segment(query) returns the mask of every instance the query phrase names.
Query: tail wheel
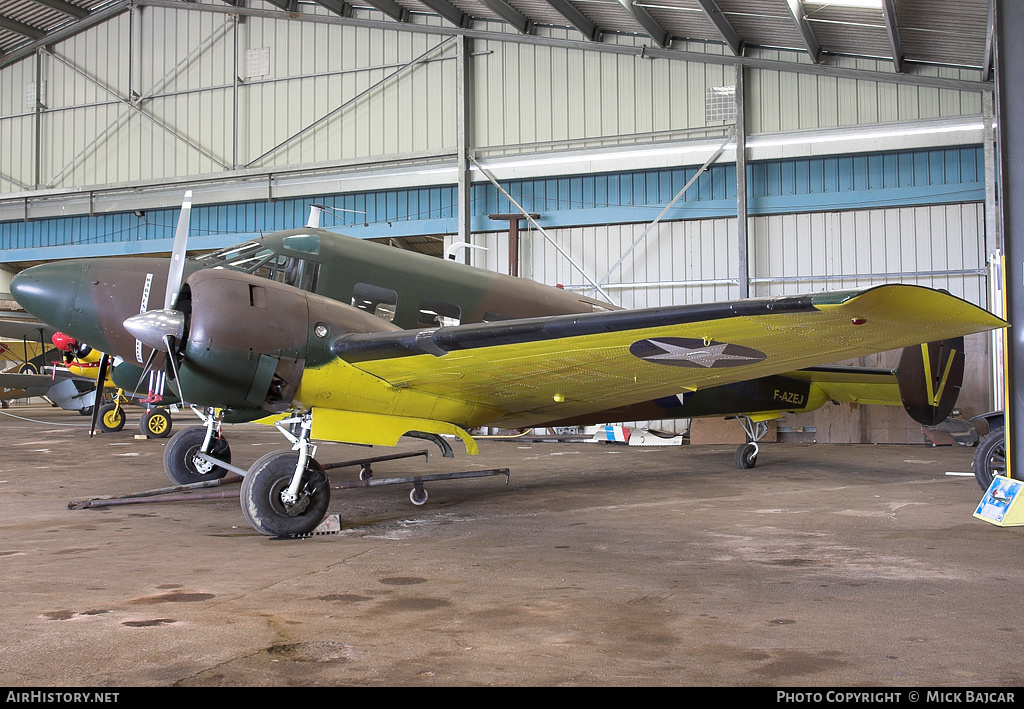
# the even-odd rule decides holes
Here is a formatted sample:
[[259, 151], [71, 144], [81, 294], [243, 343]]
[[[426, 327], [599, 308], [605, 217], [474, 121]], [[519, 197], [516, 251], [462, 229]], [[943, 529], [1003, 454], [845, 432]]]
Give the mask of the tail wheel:
[[1006, 475], [1006, 457], [1005, 432], [1004, 428], [997, 428], [990, 433], [978, 444], [972, 464], [974, 475], [980, 487], [987, 491], [995, 475]]
[[104, 432], [116, 432], [122, 430], [126, 421], [126, 416], [123, 409], [116, 404], [106, 404], [100, 408], [99, 413], [98, 422], [100, 430]]
[[264, 456], [255, 462], [244, 477], [240, 497], [243, 514], [252, 527], [262, 534], [270, 536], [292, 536], [310, 533], [324, 520], [330, 501], [330, 489], [328, 477], [321, 466], [313, 458], [308, 458], [296, 499], [290, 502], [286, 501], [284, 496], [290, 485], [298, 463], [298, 451], [275, 451]]
[[735, 463], [737, 468], [742, 469], [750, 469], [756, 466], [758, 451], [758, 445], [751, 443], [741, 445], [737, 448], [735, 456]]
[[163, 438], [169, 436], [172, 426], [172, 421], [170, 413], [166, 409], [160, 408], [154, 408], [145, 413], [140, 422], [140, 430], [149, 438]]

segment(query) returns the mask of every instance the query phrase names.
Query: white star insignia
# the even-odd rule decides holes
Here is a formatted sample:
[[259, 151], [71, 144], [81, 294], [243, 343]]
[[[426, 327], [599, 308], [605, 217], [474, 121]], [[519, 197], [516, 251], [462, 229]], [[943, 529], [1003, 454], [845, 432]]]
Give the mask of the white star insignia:
[[697, 349], [692, 349], [654, 340], [649, 341], [663, 350], [662, 354], [645, 356], [644, 360], [655, 361], [685, 361], [706, 368], [712, 367], [720, 361], [758, 361], [758, 358], [744, 355], [738, 355], [726, 354], [724, 350], [728, 347], [727, 342]]

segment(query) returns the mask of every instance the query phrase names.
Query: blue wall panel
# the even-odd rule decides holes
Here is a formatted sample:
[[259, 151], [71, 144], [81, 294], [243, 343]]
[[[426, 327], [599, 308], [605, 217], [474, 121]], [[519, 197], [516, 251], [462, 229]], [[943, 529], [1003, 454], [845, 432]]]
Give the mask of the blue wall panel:
[[[942, 149], [760, 161], [748, 166], [748, 207], [751, 214], [810, 212], [977, 201], [984, 200], [984, 158], [980, 145]], [[324, 218], [324, 226], [364, 238], [393, 237], [457, 232], [457, 186], [451, 185], [309, 198], [194, 207], [190, 231], [198, 248], [216, 248], [262, 233], [300, 227], [306, 222], [311, 203], [323, 203], [340, 211]], [[695, 167], [644, 171], [510, 181], [502, 185], [527, 211], [539, 213], [541, 225], [555, 227], [652, 221], [696, 173]], [[151, 210], [140, 218], [131, 213], [0, 223], [0, 261], [15, 261], [110, 253], [138, 253], [167, 251], [175, 229], [178, 209]], [[671, 220], [735, 216], [735, 164], [711, 166], [663, 218]], [[471, 195], [474, 231], [504, 230], [506, 223], [489, 220], [488, 214], [516, 212], [511, 203], [486, 181], [475, 183]]]

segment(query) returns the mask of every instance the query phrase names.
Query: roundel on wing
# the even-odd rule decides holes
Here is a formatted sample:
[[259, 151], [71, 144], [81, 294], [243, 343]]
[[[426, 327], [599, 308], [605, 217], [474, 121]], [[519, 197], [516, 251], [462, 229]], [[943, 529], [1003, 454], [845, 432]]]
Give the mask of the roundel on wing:
[[766, 359], [766, 354], [754, 349], [734, 344], [711, 341], [707, 343], [699, 338], [664, 337], [640, 340], [630, 345], [630, 353], [639, 358], [652, 363], [670, 366], [702, 368], [720, 368], [741, 366], [758, 363]]

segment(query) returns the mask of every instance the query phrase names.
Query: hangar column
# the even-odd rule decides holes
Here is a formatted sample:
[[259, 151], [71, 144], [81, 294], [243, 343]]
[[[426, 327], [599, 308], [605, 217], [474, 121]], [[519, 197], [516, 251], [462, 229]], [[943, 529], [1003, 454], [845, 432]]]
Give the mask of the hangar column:
[[1006, 435], [1008, 476], [1024, 480], [1024, 392], [1020, 386], [1024, 374], [1024, 118], [1024, 85], [1014, 77], [1014, 69], [1024, 66], [1024, 43], [1019, 41], [1024, 31], [1024, 4], [1018, 0], [997, 0], [996, 33], [996, 91], [998, 132], [1000, 201], [1002, 209], [1005, 263], [1005, 318], [1010, 324], [1006, 341]]
[[[457, 241], [470, 243], [472, 235], [471, 226], [471, 179], [469, 159], [470, 155], [470, 100], [469, 61], [470, 39], [461, 35], [457, 40], [457, 69], [456, 86], [457, 108], [457, 153], [458, 169], [457, 202], [457, 224], [458, 232]], [[468, 263], [468, 249], [464, 249], [462, 256], [463, 262]]]
[[737, 229], [738, 257], [738, 281], [740, 298], [748, 298], [750, 281], [747, 231], [748, 225], [746, 141], [745, 116], [745, 69], [742, 63], [737, 63], [736, 68], [735, 91], [736, 113], [735, 133], [736, 151]]

